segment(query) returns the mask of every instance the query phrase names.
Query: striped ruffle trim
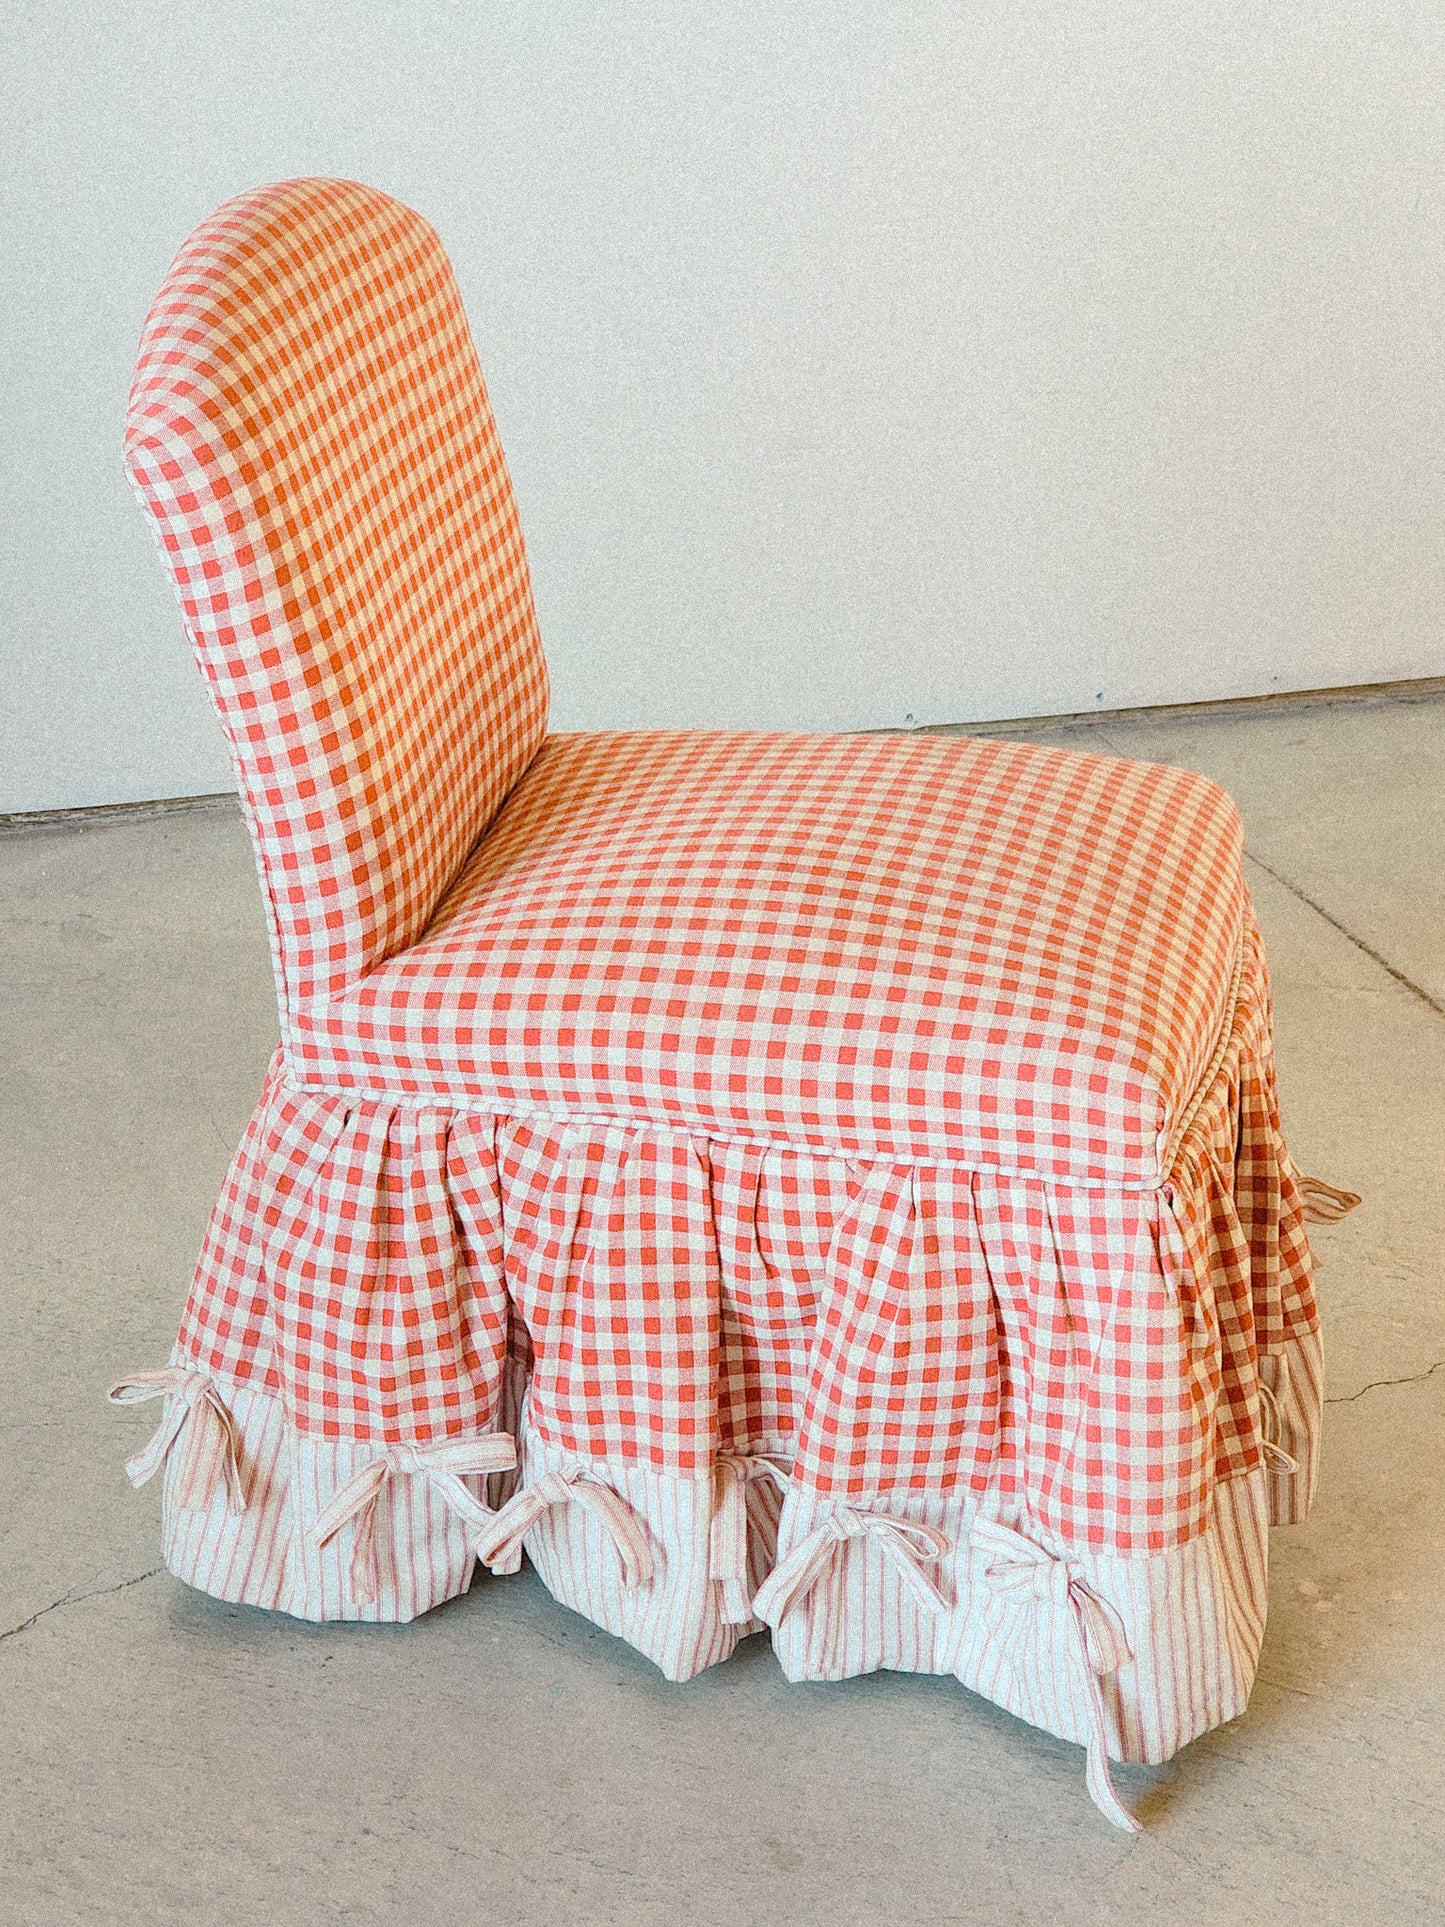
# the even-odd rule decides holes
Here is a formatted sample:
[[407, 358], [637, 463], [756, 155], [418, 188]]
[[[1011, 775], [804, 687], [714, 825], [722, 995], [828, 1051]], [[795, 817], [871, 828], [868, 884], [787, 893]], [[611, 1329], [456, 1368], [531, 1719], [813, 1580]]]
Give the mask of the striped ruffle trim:
[[275, 1397], [245, 1386], [225, 1387], [180, 1363], [126, 1380], [110, 1394], [117, 1404], [162, 1400], [162, 1420], [150, 1443], [126, 1463], [136, 1485], [164, 1472], [164, 1561], [181, 1580], [215, 1597], [318, 1621], [404, 1622], [467, 1590], [479, 1559], [497, 1573], [516, 1572], [524, 1552], [553, 1597], [648, 1656], [670, 1680], [684, 1680], [728, 1657], [742, 1636], [766, 1629], [788, 1680], [838, 1680], [881, 1669], [952, 1675], [999, 1706], [1087, 1750], [1090, 1793], [1115, 1825], [1134, 1826], [1110, 1787], [1108, 1760], [1156, 1762], [1245, 1709], [1264, 1627], [1268, 1522], [1298, 1512], [1313, 1434], [1319, 1370], [1317, 1338], [1304, 1338], [1263, 1363], [1261, 1418], [1275, 1461], [1217, 1487], [1207, 1528], [1183, 1547], [1143, 1557], [1070, 1548], [1029, 1520], [980, 1500], [899, 1492], [847, 1503], [802, 1488], [781, 1457], [722, 1455], [705, 1478], [674, 1477], [625, 1461], [585, 1460], [536, 1436], [523, 1410], [517, 1429], [429, 1446], [383, 1447], [298, 1434]]

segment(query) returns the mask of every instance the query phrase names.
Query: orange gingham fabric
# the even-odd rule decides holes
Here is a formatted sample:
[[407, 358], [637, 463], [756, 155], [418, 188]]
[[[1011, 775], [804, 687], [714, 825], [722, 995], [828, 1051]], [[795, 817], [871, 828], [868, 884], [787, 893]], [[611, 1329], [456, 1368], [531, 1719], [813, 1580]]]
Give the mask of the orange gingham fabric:
[[1252, 931], [1229, 1029], [1165, 1185], [1131, 1190], [922, 1162], [910, 1165], [750, 1144], [645, 1124], [443, 1113], [401, 1100], [298, 1093], [279, 1062], [217, 1206], [181, 1333], [180, 1357], [213, 1377], [278, 1393], [301, 1432], [386, 1445], [467, 1436], [496, 1422], [509, 1343], [526, 1334], [529, 1420], [539, 1440], [589, 1458], [695, 1477], [723, 1454], [780, 1456], [810, 1492], [857, 1501], [932, 1491], [998, 1495], [1071, 1543], [1133, 1554], [1184, 1545], [1207, 1523], [1215, 1482], [1261, 1469], [1260, 1359], [1312, 1339], [1318, 1329], [1298, 1194], [1277, 1124], [1263, 959]]
[[283, 1042], [212, 1219], [171, 1367], [117, 1390], [167, 1401], [161, 1431], [132, 1476], [166, 1466], [167, 1560], [198, 1586], [310, 1617], [407, 1618], [466, 1586], [479, 1544], [516, 1557], [506, 1520], [477, 1539], [482, 1467], [521, 1454], [520, 1531], [551, 1588], [683, 1677], [730, 1651], [755, 1593], [790, 1677], [837, 1677], [878, 1664], [945, 1669], [1090, 1749], [1090, 1787], [1116, 1821], [1103, 1752], [1153, 1759], [1243, 1707], [1263, 1625], [1263, 1519], [1302, 1517], [1313, 1483], [1320, 1400], [1318, 1335], [1298, 1191], [1275, 1109], [1266, 972], [1241, 874], [1238, 816], [1218, 788], [1183, 771], [993, 742], [666, 732], [545, 737], [546, 683], [512, 494], [450, 269], [429, 227], [397, 202], [351, 183], [301, 180], [229, 202], [181, 251], [146, 327], [128, 423], [127, 469], [156, 531], [237, 766], [271, 919]]
[[545, 729], [547, 684], [515, 501], [450, 263], [430, 227], [402, 204], [354, 183], [300, 179], [237, 197], [194, 232], [175, 260], [143, 332], [126, 425], [126, 473], [151, 519], [214, 705], [226, 731], [260, 861], [284, 1023], [418, 937], [467, 853], [535, 752]]
[[541, 751], [419, 942], [355, 982], [297, 1028], [291, 1061], [309, 1083], [432, 1095], [464, 1108], [641, 1118], [764, 1141], [904, 1158], [943, 1157], [1019, 1173], [1125, 1184], [1159, 1183], [1179, 1121], [1226, 1023], [1244, 915], [1238, 812], [1216, 785], [1182, 770], [996, 741], [639, 731], [552, 737]]

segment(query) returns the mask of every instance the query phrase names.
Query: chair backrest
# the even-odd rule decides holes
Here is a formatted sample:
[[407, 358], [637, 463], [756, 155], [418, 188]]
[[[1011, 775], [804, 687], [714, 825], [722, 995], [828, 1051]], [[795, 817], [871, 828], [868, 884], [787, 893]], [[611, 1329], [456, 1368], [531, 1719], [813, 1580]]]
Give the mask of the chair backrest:
[[227, 203], [182, 246], [145, 323], [127, 417], [126, 474], [151, 517], [203, 673], [230, 744], [266, 894], [283, 1022], [411, 943], [543, 740], [548, 686], [512, 489], [451, 267], [431, 227], [400, 202], [357, 183], [304, 178], [254, 190]]

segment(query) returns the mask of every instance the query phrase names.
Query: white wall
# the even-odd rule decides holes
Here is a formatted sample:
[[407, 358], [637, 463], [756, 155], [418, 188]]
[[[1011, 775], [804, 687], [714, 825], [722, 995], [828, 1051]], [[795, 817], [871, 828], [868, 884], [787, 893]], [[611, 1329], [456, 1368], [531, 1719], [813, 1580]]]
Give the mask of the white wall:
[[121, 420], [135, 335], [170, 255], [193, 223], [242, 186], [305, 171], [361, 177], [402, 195], [434, 221], [454, 253], [527, 524], [559, 725], [870, 726], [1180, 701], [1444, 673], [1445, 14], [1437, 5], [1135, 0], [762, 0], [595, 0], [56, 0], [9, 3], [1, 37], [5, 459], [0, 600], [1, 810], [106, 802], [223, 788], [226, 766], [146, 531], [118, 476]]

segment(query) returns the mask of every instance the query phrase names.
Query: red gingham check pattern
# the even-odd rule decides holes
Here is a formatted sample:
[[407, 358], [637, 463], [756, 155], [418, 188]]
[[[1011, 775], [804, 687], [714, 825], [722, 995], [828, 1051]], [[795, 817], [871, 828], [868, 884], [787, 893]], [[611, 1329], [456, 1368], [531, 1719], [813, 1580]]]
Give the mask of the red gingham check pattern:
[[217, 1210], [182, 1330], [181, 1355], [219, 1378], [277, 1389], [301, 1432], [390, 1443], [467, 1435], [500, 1409], [510, 1304], [513, 1349], [530, 1352], [529, 1421], [539, 1439], [586, 1457], [696, 1475], [721, 1451], [782, 1456], [801, 1489], [865, 1503], [909, 1493], [993, 1493], [1076, 1545], [1149, 1553], [1187, 1542], [1207, 1525], [1215, 1482], [1259, 1467], [1258, 1358], [1318, 1329], [1297, 1196], [1275, 1116], [1262, 959], [1252, 932], [1232, 1027], [1164, 1188], [1133, 1192], [934, 1165], [899, 1166], [726, 1142], [648, 1125], [452, 1116], [401, 1104], [294, 1093], [277, 1071]]
[[1068, 1543], [1133, 1554], [1185, 1545], [1207, 1527], [1215, 1481], [1260, 1465], [1259, 1362], [1315, 1326], [1298, 1199], [1274, 1108], [1267, 988], [1241, 877], [1239, 819], [1220, 789], [1183, 771], [997, 742], [713, 733], [545, 736], [546, 682], [511, 489], [452, 275], [432, 230], [399, 203], [351, 183], [301, 180], [231, 201], [182, 248], [146, 326], [128, 423], [127, 470], [152, 519], [233, 753], [261, 865], [281, 1000], [283, 1049], [212, 1220], [177, 1355], [221, 1384], [276, 1393], [295, 1438], [388, 1446], [470, 1438], [510, 1416], [528, 1362], [522, 1432], [538, 1447], [687, 1479], [708, 1474], [720, 1450], [785, 1457], [796, 1493], [864, 1503], [989, 1495]]
[[793, 1471], [817, 1491], [871, 1502], [885, 1487], [917, 1491], [988, 1490], [999, 1454], [1000, 1356], [995, 1304], [981, 1247], [970, 1248], [974, 1219], [970, 1173], [943, 1168], [878, 1165], [855, 1173], [828, 1255], [829, 1280], [814, 1333]]
[[507, 1282], [534, 1352], [527, 1405], [540, 1435], [565, 1440], [627, 1437], [629, 1456], [662, 1469], [691, 1471], [710, 1464], [716, 1435], [714, 1359], [718, 1340], [718, 1274], [706, 1148], [682, 1137], [611, 1127], [589, 1132], [520, 1121], [506, 1127], [498, 1158], [508, 1228]]
[[545, 727], [547, 685], [519, 523], [484, 384], [450, 266], [431, 228], [402, 204], [356, 183], [306, 179], [255, 190], [224, 205], [183, 246], [147, 319], [131, 394], [126, 435], [127, 476], [150, 516], [211, 696], [228, 736], [260, 862], [285, 1026], [310, 1004], [417, 938], [471, 847], [535, 752]]
[[[792, 1449], [794, 1478], [818, 1493], [870, 1504], [905, 1493], [992, 1493], [1074, 1544], [1150, 1552], [1192, 1537], [1207, 1520], [1218, 1379], [1217, 1359], [1192, 1343], [1195, 1322], [1212, 1318], [1213, 1282], [1160, 1263], [1161, 1195], [1095, 1191], [942, 1167], [874, 1167], [853, 1174], [824, 1263], [816, 1320], [800, 1353], [795, 1398], [745, 1450]], [[1258, 1464], [1257, 1444], [1244, 1457]]]
[[1257, 1358], [1282, 1351], [1287, 1341], [1318, 1332], [1310, 1252], [1294, 1167], [1284, 1147], [1277, 1107], [1267, 966], [1257, 932], [1251, 927], [1235, 1023], [1211, 1090], [1181, 1140], [1167, 1196], [1172, 1202], [1171, 1230], [1182, 1242], [1192, 1274], [1213, 1277], [1215, 1322], [1196, 1333], [1195, 1347], [1217, 1376], [1221, 1404], [1215, 1438], [1215, 1475], [1222, 1480], [1253, 1469], [1260, 1461], [1254, 1406]]
[[297, 1094], [284, 1084], [277, 1063], [216, 1205], [190, 1302], [183, 1341], [222, 1375], [280, 1391], [302, 1427], [321, 1436], [424, 1443], [486, 1428], [498, 1410], [510, 1308], [502, 1275], [502, 1223], [489, 1121], [370, 1103], [351, 1105]]
[[720, 1334], [718, 1364], [720, 1447], [730, 1453], [791, 1456], [795, 1419], [806, 1390], [809, 1355], [823, 1288], [819, 1256], [829, 1251], [839, 1211], [846, 1208], [850, 1192], [850, 1171], [845, 1159], [825, 1160], [743, 1142], [713, 1141], [709, 1145], [714, 1215], [719, 1250]]
[[941, 1158], [1089, 1181], [1157, 1184], [1176, 1121], [1194, 1094], [1225, 1023], [1242, 921], [1238, 813], [1217, 786], [1182, 770], [992, 741], [675, 732], [550, 738], [420, 940], [308, 1015], [292, 1044], [292, 1068], [309, 1083], [430, 1095], [461, 1107], [652, 1119], [701, 1131], [896, 1158]]

